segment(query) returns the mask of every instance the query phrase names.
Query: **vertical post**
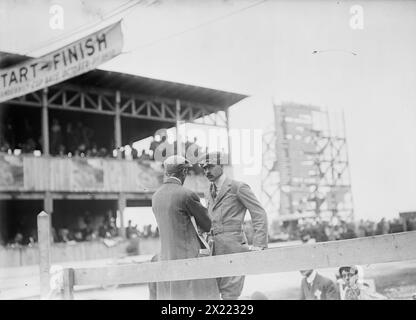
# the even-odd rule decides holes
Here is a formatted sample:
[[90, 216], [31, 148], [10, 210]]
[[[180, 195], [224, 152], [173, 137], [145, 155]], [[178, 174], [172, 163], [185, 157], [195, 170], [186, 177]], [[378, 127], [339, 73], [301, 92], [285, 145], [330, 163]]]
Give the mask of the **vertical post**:
[[49, 216], [50, 228], [50, 232], [51, 240], [53, 240], [52, 237], [52, 223], [53, 205], [53, 199], [51, 194], [50, 191], [46, 191], [44, 197], [44, 204], [43, 209]]
[[226, 117], [226, 124], [227, 136], [228, 142], [227, 140], [228, 147], [229, 163], [232, 164], [231, 157], [232, 157], [231, 152], [231, 141], [230, 130], [229, 113], [229, 107], [227, 107], [225, 111]]
[[50, 278], [49, 274], [50, 270], [50, 222], [49, 215], [44, 211], [43, 211], [37, 215], [38, 235], [39, 257], [40, 279], [40, 295], [41, 299], [46, 299], [50, 290], [50, 283], [49, 285]]
[[64, 300], [73, 300], [73, 296], [74, 278], [74, 270], [71, 268], [65, 268], [63, 272], [63, 296]]
[[182, 142], [180, 134], [180, 122], [181, 116], [180, 118], [181, 110], [181, 106], [180, 101], [178, 98], [176, 101], [176, 137], [177, 149], [177, 153], [178, 155], [182, 155]]
[[44, 88], [42, 92], [42, 139], [43, 153], [46, 157], [50, 155], [49, 136], [49, 132], [48, 111], [48, 88]]
[[405, 216], [405, 214], [399, 214], [399, 216], [400, 216], [403, 228], [404, 233], [405, 232], [408, 231], [407, 228], [407, 220]]
[[120, 193], [118, 199], [118, 207], [120, 223], [120, 230], [119, 228], [122, 237], [125, 238], [126, 236], [124, 224], [124, 210], [126, 206], [126, 197], [124, 193]]
[[[345, 115], [343, 109], [342, 112], [342, 119], [343, 131], [343, 135], [345, 139], [344, 141], [345, 145], [346, 162], [348, 173], [348, 184], [350, 189], [351, 201], [351, 212], [350, 217], [351, 221], [355, 221], [354, 208], [354, 204], [353, 195], [351, 187], [352, 183], [351, 178], [351, 174], [349, 166], [350, 165], [349, 161], [348, 146], [347, 141], [346, 126]], [[358, 227], [356, 231], [357, 233], [358, 229]]]
[[115, 145], [117, 152], [117, 158], [121, 160], [121, 150], [120, 150], [122, 143], [121, 121], [120, 110], [121, 97], [120, 92], [120, 91], [118, 89], [116, 92], [116, 103], [115, 108], [116, 106], [114, 122], [115, 136]]

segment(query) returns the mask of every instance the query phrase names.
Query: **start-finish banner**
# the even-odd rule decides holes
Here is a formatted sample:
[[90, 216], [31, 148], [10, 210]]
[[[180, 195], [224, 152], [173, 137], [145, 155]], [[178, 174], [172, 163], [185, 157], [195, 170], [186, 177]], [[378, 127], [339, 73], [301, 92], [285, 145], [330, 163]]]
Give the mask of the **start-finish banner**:
[[122, 51], [123, 41], [121, 27], [121, 22], [118, 22], [53, 52], [41, 57], [28, 60], [9, 68], [0, 70], [0, 102], [2, 102], [55, 84], [89, 71], [118, 55]]

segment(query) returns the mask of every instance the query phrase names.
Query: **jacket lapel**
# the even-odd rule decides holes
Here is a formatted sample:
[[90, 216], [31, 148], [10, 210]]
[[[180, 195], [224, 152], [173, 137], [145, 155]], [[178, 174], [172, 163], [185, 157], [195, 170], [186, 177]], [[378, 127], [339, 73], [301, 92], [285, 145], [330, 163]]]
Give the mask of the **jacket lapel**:
[[224, 182], [215, 200], [214, 199], [212, 210], [214, 210], [217, 205], [222, 199], [229, 190], [230, 190], [231, 186], [231, 179], [230, 179], [227, 177]]

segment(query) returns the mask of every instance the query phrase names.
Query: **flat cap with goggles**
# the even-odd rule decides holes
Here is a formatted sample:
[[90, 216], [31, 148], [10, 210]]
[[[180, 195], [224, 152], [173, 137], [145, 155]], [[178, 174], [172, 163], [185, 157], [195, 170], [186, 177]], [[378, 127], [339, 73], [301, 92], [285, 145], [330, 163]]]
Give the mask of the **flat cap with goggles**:
[[199, 165], [203, 168], [207, 166], [208, 165], [221, 165], [228, 164], [228, 156], [221, 152], [209, 152], [211, 153], [206, 153], [201, 156], [198, 160]]
[[168, 157], [163, 163], [164, 170], [166, 175], [169, 175], [177, 173], [181, 171], [185, 168], [189, 168], [192, 167], [192, 166], [188, 160], [181, 156], [177, 155], [173, 155], [173, 156]]

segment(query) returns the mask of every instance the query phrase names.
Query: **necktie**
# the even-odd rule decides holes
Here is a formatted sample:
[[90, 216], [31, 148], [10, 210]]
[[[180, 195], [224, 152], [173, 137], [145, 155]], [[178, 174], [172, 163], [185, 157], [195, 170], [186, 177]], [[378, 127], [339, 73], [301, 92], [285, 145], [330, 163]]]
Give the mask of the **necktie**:
[[211, 183], [210, 190], [210, 194], [211, 192], [212, 199], [215, 199], [217, 195], [217, 188], [215, 184], [216, 183]]

